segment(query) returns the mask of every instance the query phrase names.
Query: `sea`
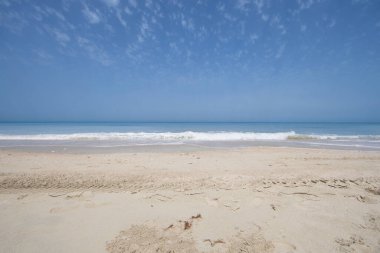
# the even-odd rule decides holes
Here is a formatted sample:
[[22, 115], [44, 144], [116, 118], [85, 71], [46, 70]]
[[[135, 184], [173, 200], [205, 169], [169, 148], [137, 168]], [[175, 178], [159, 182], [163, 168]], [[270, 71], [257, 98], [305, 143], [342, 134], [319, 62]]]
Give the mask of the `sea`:
[[151, 146], [160, 147], [196, 147], [215, 148], [261, 146], [300, 147], [371, 150], [380, 150], [380, 123], [299, 123], [269, 122], [241, 123], [231, 122], [205, 123], [199, 122], [197, 123], [0, 123], [0, 148], [18, 148], [54, 147], [59, 149], [86, 148], [98, 148], [147, 147]]

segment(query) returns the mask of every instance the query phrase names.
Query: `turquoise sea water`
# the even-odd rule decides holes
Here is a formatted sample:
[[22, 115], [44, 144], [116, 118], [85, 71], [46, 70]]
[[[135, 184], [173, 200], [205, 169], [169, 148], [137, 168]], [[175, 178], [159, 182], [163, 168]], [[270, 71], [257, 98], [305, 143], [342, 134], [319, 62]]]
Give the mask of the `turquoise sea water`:
[[380, 123], [0, 123], [0, 147], [19, 146], [64, 145], [68, 146], [73, 145], [95, 146], [104, 147], [143, 145], [188, 145], [223, 146], [227, 145], [234, 146], [264, 145], [287, 146], [303, 146], [349, 148], [358, 148], [380, 150]]

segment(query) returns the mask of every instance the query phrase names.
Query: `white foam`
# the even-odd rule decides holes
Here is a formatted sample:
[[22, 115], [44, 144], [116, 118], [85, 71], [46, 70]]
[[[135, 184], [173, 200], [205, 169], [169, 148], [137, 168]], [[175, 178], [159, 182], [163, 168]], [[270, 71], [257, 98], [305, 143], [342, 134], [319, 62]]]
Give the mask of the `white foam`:
[[85, 133], [63, 134], [44, 134], [22, 135], [0, 135], [0, 140], [113, 140], [138, 141], [136, 140], [145, 141], [155, 141], [160, 140], [169, 141], [173, 140], [206, 141], [233, 141], [256, 140], [285, 140], [289, 138], [289, 136], [294, 136], [295, 132], [264, 133], [246, 132], [197, 132], [187, 131], [185, 132], [162, 132], [158, 133], [140, 132], [128, 132], [122, 133], [118, 132], [104, 133], [106, 132], [98, 133]]
[[380, 149], [380, 147], [378, 146], [369, 145], [357, 144], [340, 144], [334, 143], [316, 142], [301, 142], [304, 144], [316, 146], [325, 146], [340, 147], [357, 148], [361, 148], [376, 149]]
[[89, 141], [96, 140], [100, 141], [104, 140], [115, 141], [177, 141], [257, 141], [264, 141], [303, 140], [307, 139], [322, 140], [344, 140], [369, 139], [373, 140], [380, 139], [380, 136], [357, 136], [353, 135], [349, 136], [329, 135], [314, 135], [298, 134], [293, 131], [287, 132], [266, 133], [248, 132], [199, 132], [188, 131], [184, 132], [123, 132], [109, 132], [87, 133], [59, 134], [42, 134], [20, 135], [0, 135], [0, 140], [18, 140], [59, 141]]

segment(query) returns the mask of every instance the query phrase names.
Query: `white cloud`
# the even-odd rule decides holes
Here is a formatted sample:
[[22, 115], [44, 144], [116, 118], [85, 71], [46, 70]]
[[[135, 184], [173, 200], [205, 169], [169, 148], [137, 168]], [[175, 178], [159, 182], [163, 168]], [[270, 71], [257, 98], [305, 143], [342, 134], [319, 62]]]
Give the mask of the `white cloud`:
[[179, 48], [175, 42], [170, 42], [169, 45], [170, 48], [174, 53], [179, 54], [180, 54], [180, 52]]
[[100, 22], [101, 20], [100, 16], [97, 10], [93, 11], [90, 10], [86, 4], [84, 8], [82, 11], [82, 12], [88, 21], [88, 22], [92, 24], [96, 24]]
[[33, 50], [34, 52], [40, 59], [45, 60], [49, 60], [53, 58], [52, 55], [48, 54], [45, 50], [41, 49], [36, 49], [38, 50]]
[[72, 3], [71, 0], [62, 0], [62, 7], [65, 12], [68, 12], [70, 9]]
[[149, 35], [151, 29], [145, 16], [144, 17], [143, 15], [142, 20], [140, 27], [140, 32], [137, 36], [138, 40], [140, 43], [144, 41]]
[[85, 50], [90, 58], [102, 64], [103, 65], [107, 66], [111, 64], [112, 64], [112, 62], [108, 54], [98, 46], [98, 45], [87, 39], [82, 37], [78, 37], [77, 40], [79, 46]]
[[246, 31], [245, 24], [244, 20], [243, 22], [242, 20], [240, 23], [240, 32], [241, 36], [244, 36]]
[[116, 15], [120, 23], [125, 27], [127, 27], [127, 22], [123, 19], [122, 14], [118, 9], [116, 12]]
[[208, 36], [208, 32], [206, 28], [204, 27], [206, 26], [201, 26], [195, 34], [195, 35], [198, 39], [202, 41], [203, 40]]
[[181, 25], [185, 28], [191, 31], [195, 30], [194, 29], [194, 25], [193, 22], [190, 18], [188, 19], [187, 20], [183, 14], [181, 14]]
[[331, 21], [328, 25], [328, 28], [332, 28], [336, 25], [336, 21], [334, 19], [332, 20]]
[[298, 6], [299, 6], [299, 10], [302, 10], [310, 8], [314, 3], [314, 0], [297, 0]]
[[287, 33], [287, 31], [285, 27], [282, 23], [280, 18], [277, 14], [275, 17], [274, 15], [270, 21], [270, 25], [273, 27], [275, 27], [282, 32], [280, 33], [283, 34], [283, 35]]
[[54, 9], [49, 7], [45, 7], [45, 9], [47, 13], [56, 17], [60, 19], [61, 21], [65, 21], [65, 18], [63, 14]]
[[40, 21], [45, 17], [47, 17], [52, 16], [57, 18], [62, 21], [66, 21], [66, 20], [63, 14], [55, 9], [47, 6], [42, 6], [42, 7], [35, 5], [34, 4], [33, 9], [37, 12], [32, 14], [33, 18], [39, 21]]
[[281, 58], [284, 52], [286, 44], [285, 46], [285, 44], [281, 44], [275, 56], [276, 60], [277, 59]]
[[126, 14], [127, 12], [128, 15], [132, 15], [132, 11], [127, 7], [126, 6], [124, 10]]
[[106, 5], [110, 7], [114, 7], [118, 6], [119, 2], [119, 0], [103, 0], [103, 1]]
[[269, 20], [269, 16], [265, 14], [262, 14], [261, 17], [263, 21], [268, 21]]
[[151, 0], [146, 0], [145, 3], [145, 7], [148, 7], [146, 8], [151, 9], [153, 6], [153, 1]]
[[1, 5], [8, 7], [12, 4], [7, 0], [1, 0], [0, 2], [0, 6]]
[[216, 7], [219, 12], [224, 12], [225, 10], [225, 5], [221, 3], [218, 3], [217, 7]]
[[229, 21], [233, 22], [237, 21], [237, 18], [233, 16], [228, 13], [224, 13], [224, 15], [223, 15], [225, 19], [227, 19]]
[[255, 43], [259, 38], [260, 37], [256, 34], [251, 34], [249, 37], [250, 40], [252, 44], [256, 44]]
[[254, 0], [254, 3], [257, 9], [257, 11], [260, 15], [262, 12], [262, 10], [264, 6], [264, 1], [262, 0]]
[[56, 39], [60, 44], [64, 46], [69, 42], [71, 41], [70, 36], [63, 32], [56, 30], [54, 30], [53, 33]]
[[14, 33], [19, 34], [22, 32], [25, 27], [29, 25], [29, 21], [25, 18], [25, 15], [22, 15], [15, 11], [7, 11], [9, 12], [0, 13], [0, 27], [4, 27]]
[[352, 0], [352, 4], [366, 4], [370, 1], [367, 0]]
[[248, 9], [248, 4], [251, 3], [247, 0], [237, 0], [236, 7], [238, 9], [242, 11], [247, 11]]
[[[66, 33], [62, 31], [57, 29], [57, 28], [52, 27], [46, 24], [43, 25], [44, 30], [54, 38], [60, 45], [64, 46], [71, 41], [71, 40], [70, 36]], [[42, 30], [41, 31], [42, 33]]]
[[310, 8], [317, 3], [321, 2], [321, 0], [297, 0], [297, 8], [292, 11], [292, 15], [296, 15], [303, 11], [308, 9]]
[[137, 52], [139, 49], [136, 45], [132, 44], [133, 45], [128, 45], [125, 51], [125, 53], [127, 56], [127, 57], [131, 59], [135, 64], [140, 62], [140, 54], [137, 53]]
[[169, 3], [175, 6], [180, 9], [184, 8], [183, 7], [183, 3], [182, 5], [181, 1], [173, 0], [167, 2], [171, 2]]
[[136, 8], [137, 6], [137, 1], [135, 0], [129, 0], [129, 4], [133, 7]]

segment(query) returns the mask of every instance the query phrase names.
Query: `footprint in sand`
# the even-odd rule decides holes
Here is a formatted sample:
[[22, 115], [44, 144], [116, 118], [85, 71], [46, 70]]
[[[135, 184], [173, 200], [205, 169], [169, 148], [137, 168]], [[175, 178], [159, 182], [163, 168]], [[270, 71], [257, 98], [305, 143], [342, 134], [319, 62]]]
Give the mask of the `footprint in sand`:
[[275, 247], [273, 243], [274, 242], [268, 241], [259, 233], [253, 233], [255, 234], [245, 235], [239, 235], [234, 238], [228, 247], [227, 253], [228, 252], [230, 253], [235, 252], [251, 252], [270, 253], [274, 252]]
[[239, 201], [228, 201], [230, 202], [225, 202], [223, 205], [233, 211], [236, 211], [240, 209]]
[[338, 249], [339, 252], [363, 252], [365, 248], [369, 247], [365, 244], [364, 239], [360, 236], [356, 235], [352, 235], [347, 239], [342, 238], [338, 238], [334, 241], [338, 244], [337, 250]]
[[27, 194], [23, 194], [19, 196], [18, 195], [17, 200], [21, 200], [27, 197], [29, 195]]
[[225, 207], [228, 208], [233, 211], [236, 211], [240, 209], [240, 205], [239, 202], [241, 201], [231, 199], [229, 200], [222, 200], [218, 197], [212, 198], [208, 198], [206, 197], [205, 199], [208, 205], [213, 207], [217, 207], [221, 205], [220, 204]]
[[363, 227], [377, 231], [379, 231], [380, 233], [380, 215], [367, 214], [367, 215], [363, 217], [364, 219], [364, 223], [365, 225]]
[[134, 225], [125, 231], [121, 231], [112, 241], [106, 243], [106, 250], [111, 253], [134, 252], [184, 252], [188, 253], [193, 252], [197, 252], [194, 242], [189, 231], [187, 230], [183, 231], [173, 226], [168, 229], [160, 229], [154, 226], [142, 225]]
[[84, 191], [82, 192], [72, 192], [67, 194], [65, 198], [68, 199], [76, 199], [81, 198], [81, 199], [85, 198], [89, 198], [93, 196], [93, 193], [90, 191]]
[[369, 187], [365, 189], [366, 191], [375, 195], [380, 195], [380, 187]]
[[205, 199], [207, 204], [210, 206], [214, 207], [218, 207], [219, 205], [219, 199], [218, 197], [212, 198], [208, 198], [206, 197]]
[[368, 204], [375, 204], [379, 202], [374, 199], [370, 197], [361, 195], [358, 195], [354, 197], [360, 202]]
[[166, 202], [173, 199], [172, 198], [172, 197], [167, 196], [162, 194], [155, 194], [151, 195], [144, 198], [158, 201], [162, 202]]
[[58, 207], [52, 208], [48, 211], [51, 213], [60, 213], [70, 211], [76, 209], [80, 207], [79, 205], [73, 205], [75, 206], [63, 207]]
[[[200, 252], [196, 245], [197, 244], [193, 237], [191, 227], [188, 229], [184, 228], [182, 222], [176, 222], [165, 228], [160, 228], [153, 225], [133, 225], [128, 229], [120, 232], [113, 240], [106, 242], [106, 250], [111, 253], [134, 252], [166, 252], [189, 253], [195, 253]], [[273, 253], [275, 248], [274, 244], [270, 241], [268, 241], [258, 232], [250, 234], [238, 233], [229, 240], [221, 238], [217, 239], [211, 239], [205, 238], [198, 242], [202, 245], [208, 247], [209, 252], [220, 252], [217, 250], [224, 250], [221, 252], [250, 252]], [[192, 219], [198, 219], [202, 217], [199, 215], [191, 218]], [[285, 249], [293, 249], [293, 247], [289, 246]]]
[[283, 253], [292, 253], [296, 251], [296, 246], [290, 243], [282, 241], [273, 241], [274, 248], [274, 252]]

